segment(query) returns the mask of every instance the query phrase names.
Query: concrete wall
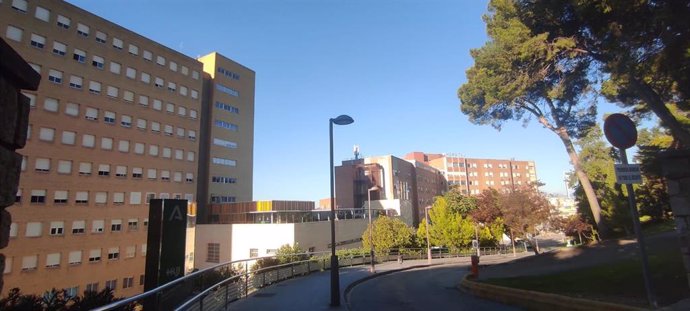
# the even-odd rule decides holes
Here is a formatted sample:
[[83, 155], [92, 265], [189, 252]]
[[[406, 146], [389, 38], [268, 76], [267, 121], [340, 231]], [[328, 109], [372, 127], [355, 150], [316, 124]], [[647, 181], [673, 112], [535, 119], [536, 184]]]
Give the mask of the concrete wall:
[[[202, 269], [216, 265], [220, 263], [231, 261], [232, 231], [232, 225], [226, 224], [205, 224], [196, 226], [194, 253], [194, 268]], [[219, 263], [207, 262], [208, 243], [216, 243], [220, 244]]]

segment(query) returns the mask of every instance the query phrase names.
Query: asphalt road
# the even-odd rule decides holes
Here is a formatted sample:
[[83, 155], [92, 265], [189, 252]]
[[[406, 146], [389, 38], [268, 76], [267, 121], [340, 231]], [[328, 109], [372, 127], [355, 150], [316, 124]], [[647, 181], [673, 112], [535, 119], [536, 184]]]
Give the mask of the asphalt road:
[[403, 271], [371, 279], [356, 286], [351, 290], [349, 298], [350, 310], [357, 311], [374, 310], [378, 311], [393, 310], [418, 310], [422, 311], [433, 310], [521, 310], [515, 307], [505, 305], [495, 302], [481, 299], [459, 291], [456, 286], [467, 272], [467, 264], [447, 265], [421, 269]]

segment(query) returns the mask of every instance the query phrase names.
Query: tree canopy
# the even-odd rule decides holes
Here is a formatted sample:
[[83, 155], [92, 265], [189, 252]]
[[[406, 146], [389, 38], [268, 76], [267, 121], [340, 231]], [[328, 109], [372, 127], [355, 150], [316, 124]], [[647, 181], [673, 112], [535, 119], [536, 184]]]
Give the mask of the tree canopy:
[[407, 247], [411, 246], [413, 242], [414, 234], [413, 228], [409, 227], [400, 219], [386, 216], [382, 216], [373, 221], [373, 232], [372, 229], [369, 225], [362, 236], [363, 244], [363, 249], [369, 249], [371, 244], [369, 241], [370, 230], [373, 233], [372, 237], [374, 250], [379, 256], [388, 254], [391, 249]]

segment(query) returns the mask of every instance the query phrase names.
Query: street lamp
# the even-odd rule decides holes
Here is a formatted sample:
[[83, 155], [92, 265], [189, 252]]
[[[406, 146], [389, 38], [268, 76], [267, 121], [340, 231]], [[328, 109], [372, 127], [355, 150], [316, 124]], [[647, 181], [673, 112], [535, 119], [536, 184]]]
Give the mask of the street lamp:
[[425, 207], [425, 223], [427, 248], [427, 252], [428, 264], [431, 264], [432, 257], [430, 245], [429, 232], [429, 225], [428, 212], [432, 207], [433, 206], [429, 206]]
[[329, 131], [330, 153], [330, 164], [329, 168], [330, 172], [330, 189], [331, 213], [330, 217], [331, 233], [331, 298], [331, 306], [339, 306], [340, 304], [339, 282], [338, 259], [335, 252], [335, 214], [334, 184], [334, 171], [333, 148], [333, 124], [340, 125], [347, 125], [353, 123], [354, 121], [349, 115], [341, 115], [337, 117], [329, 119]]
[[381, 188], [376, 185], [368, 189], [368, 206], [369, 228], [369, 232], [370, 254], [371, 262], [370, 271], [371, 273], [375, 273], [375, 257], [373, 241], [373, 229], [374, 229], [372, 221], [371, 197], [371, 191], [376, 191], [380, 189]]

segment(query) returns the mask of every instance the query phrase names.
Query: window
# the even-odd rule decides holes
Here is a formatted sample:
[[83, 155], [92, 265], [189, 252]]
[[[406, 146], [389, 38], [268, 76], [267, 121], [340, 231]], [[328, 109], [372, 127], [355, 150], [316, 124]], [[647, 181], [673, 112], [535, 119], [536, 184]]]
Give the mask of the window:
[[155, 169], [147, 169], [147, 177], [149, 180], [153, 180], [157, 179], [157, 170]]
[[119, 96], [119, 89], [116, 87], [112, 86], [108, 86], [107, 89], [107, 94], [109, 97], [116, 98]]
[[128, 230], [137, 230], [138, 228], [138, 219], [134, 218], [135, 219], [129, 219], [128, 222]]
[[191, 151], [188, 151], [187, 154], [187, 158], [186, 156], [187, 161], [194, 162], [195, 160], [195, 152]]
[[149, 145], [149, 155], [154, 156], [158, 156], [159, 152], [159, 148], [158, 145]]
[[148, 96], [140, 95], [139, 96], [139, 105], [141, 105], [145, 107], [148, 107], [149, 105], [149, 100]]
[[[146, 193], [146, 204], [149, 204], [152, 199], [155, 199], [155, 193]], [[145, 224], [146, 226], [146, 221]]]
[[153, 102], [153, 109], [156, 110], [160, 111], [162, 108], [162, 101], [157, 99], [154, 99]]
[[78, 251], [70, 251], [70, 252], [68, 256], [68, 264], [71, 265], [76, 265], [81, 264], [82, 260], [82, 251], [80, 250], [76, 250]]
[[37, 267], [38, 259], [38, 255], [33, 255], [31, 256], [24, 256], [22, 259], [22, 271], [26, 271], [35, 270]]
[[155, 80], [154, 85], [158, 88], [163, 88], [164, 84], [164, 80], [162, 78], [158, 77], [156, 77]]
[[185, 137], [185, 129], [183, 128], [178, 127], [177, 129], [176, 127], [176, 132], [178, 137], [183, 138]]
[[122, 220], [118, 219], [115, 219], [111, 221], [111, 231], [116, 232], [117, 232], [121, 231], [122, 227]]
[[77, 191], [75, 195], [75, 203], [80, 204], [88, 204], [88, 201], [89, 195], [88, 191]]
[[145, 83], [148, 84], [150, 83], [150, 76], [149, 74], [145, 72], [141, 72], [140, 80]]
[[60, 253], [51, 253], [46, 255], [46, 267], [49, 268], [54, 268], [59, 267], [60, 263]]
[[236, 161], [234, 160], [222, 158], [214, 157], [213, 158], [212, 160], [213, 164], [217, 164], [227, 166], [236, 166]]
[[219, 176], [212, 176], [212, 182], [215, 183], [223, 183], [232, 184], [236, 183], [237, 179], [236, 178]]
[[192, 88], [191, 93], [191, 98], [196, 99], [198, 98], [198, 92], [197, 90], [193, 90]]
[[44, 110], [52, 112], [58, 112], [59, 108], [59, 102], [57, 99], [51, 98], [46, 98], [44, 101]]
[[[86, 110], [85, 115], [85, 119], [93, 121], [97, 121], [98, 119], [98, 114], [99, 112], [97, 108], [87, 107]], [[92, 136], [94, 135], [89, 135]]]
[[29, 98], [30, 107], [32, 108], [36, 108], [36, 95], [22, 92], [22, 94], [28, 98]]
[[16, 223], [11, 223], [10, 228], [9, 236], [12, 237], [17, 237], [18, 233], [18, 224]]
[[86, 291], [96, 292], [100, 291], [98, 289], [98, 282], [94, 282], [96, 283], [90, 283], [86, 285]]
[[92, 232], [95, 233], [100, 233], [104, 232], [104, 220], [93, 220], [92, 223]]
[[177, 149], [175, 151], [175, 159], [180, 160], [184, 159], [183, 158], [183, 154], [184, 154], [183, 150]]
[[114, 192], [113, 195], [113, 203], [116, 205], [120, 205], [124, 204], [125, 198], [124, 200], [125, 194], [124, 192]]
[[72, 165], [72, 161], [68, 160], [59, 160], [58, 163], [58, 167], [57, 172], [61, 174], [70, 174], [71, 172]]
[[112, 150], [113, 146], [113, 139], [108, 137], [102, 137], [101, 140], [101, 149], [106, 150]]
[[35, 162], [35, 170], [38, 172], [49, 172], [50, 170], [50, 159], [41, 158], [37, 158]]
[[91, 249], [89, 252], [89, 262], [99, 262], [101, 259], [101, 250], [100, 248], [98, 249]]
[[66, 29], [69, 29], [71, 24], [71, 19], [61, 15], [58, 15], [57, 18], [56, 23], [58, 27]]
[[173, 180], [176, 182], [181, 182], [182, 180], [182, 172], [174, 172], [173, 176]]
[[99, 69], [104, 69], [104, 60], [102, 57], [93, 55], [95, 56], [92, 56], [92, 66], [93, 66]]
[[237, 148], [237, 143], [231, 141], [221, 140], [223, 139], [214, 138], [213, 141], [214, 144], [220, 146], [225, 147], [223, 148], [233, 149]]
[[116, 166], [116, 170], [115, 171], [116, 177], [126, 177], [127, 175], [127, 166], [118, 166], [120, 165]]
[[220, 244], [218, 243], [208, 243], [207, 246], [207, 258], [206, 262], [219, 263], [220, 261], [219, 255], [220, 249]]
[[54, 236], [59, 235], [63, 235], [64, 233], [64, 222], [62, 221], [53, 221], [51, 222], [50, 223], [50, 235]]
[[136, 79], [136, 69], [135, 69], [131, 67], [127, 67], [126, 70], [126, 77], [132, 79]]
[[104, 122], [107, 124], [113, 124], [115, 123], [116, 115], [114, 112], [109, 111], [105, 111], [104, 114]]
[[65, 289], [65, 296], [69, 298], [73, 298], [79, 295], [79, 286], [73, 286], [75, 287], [70, 287]]
[[188, 67], [187, 67], [183, 65], [182, 67], [181, 65], [181, 73], [186, 76], [188, 75]]
[[98, 43], [105, 44], [107, 40], [107, 35], [105, 33], [98, 31], [96, 33], [96, 40]]
[[53, 44], [53, 48], [52, 53], [61, 56], [65, 56], [66, 54], [66, 45], [60, 42], [56, 41], [54, 41]]
[[177, 63], [173, 61], [169, 61], [169, 67], [171, 71], [177, 72], [177, 67], [178, 67]]
[[171, 113], [171, 114], [175, 112], [175, 109], [174, 104], [170, 103], [166, 103], [166, 112]]
[[161, 56], [157, 56], [156, 61], [156, 63], [159, 65], [163, 65], [161, 66], [165, 65], [166, 60], [165, 59], [165, 58]]
[[58, 190], [54, 192], [54, 203], [57, 204], [64, 204], [68, 202], [68, 191], [62, 190]]
[[221, 196], [211, 194], [211, 203], [229, 203], [236, 202], [236, 197], [232, 196]]
[[144, 119], [137, 119], [137, 128], [141, 130], [146, 130], [147, 126], [147, 121]]
[[123, 48], [123, 41], [121, 39], [117, 38], [114, 37], [112, 42], [115, 49], [122, 50]]
[[254, 248], [250, 248], [250, 258], [254, 258], [258, 257], [258, 249]]
[[79, 76], [75, 76], [73, 74], [70, 78], [69, 86], [72, 88], [81, 90], [83, 86], [83, 78]]
[[164, 128], [164, 135], [168, 136], [172, 136], [173, 134], [173, 126], [171, 125], [165, 125]]
[[226, 121], [220, 120], [214, 120], [214, 125], [231, 131], [238, 131], [238, 127], [237, 125]]
[[63, 76], [63, 72], [57, 70], [51, 69], [50, 68], [49, 73], [48, 80], [52, 82], [57, 84], [61, 84], [62, 82]]
[[170, 181], [170, 172], [167, 170], [161, 170], [161, 180], [164, 181]]
[[121, 152], [129, 152], [129, 148], [130, 144], [128, 140], [120, 140], [118, 143], [118, 150]]
[[164, 147], [162, 150], [162, 157], [167, 158], [171, 158], [172, 154], [172, 149], [168, 147]]
[[101, 92], [101, 83], [96, 81], [90, 81], [89, 84], [89, 91], [94, 94], [100, 94]]
[[65, 107], [65, 114], [67, 115], [74, 116], [78, 116], [79, 114], [79, 104], [73, 103], [67, 103]]
[[114, 291], [117, 287], [117, 280], [113, 279], [115, 280], [110, 280], [106, 281], [105, 286], [105, 287]]
[[92, 163], [90, 162], [80, 162], [79, 167], [79, 175], [91, 175], [92, 169]]
[[116, 62], [112, 62], [111, 60], [110, 65], [110, 72], [114, 73], [115, 74], [120, 74], [122, 65]]
[[142, 178], [143, 176], [143, 170], [142, 168], [134, 167], [132, 171], [132, 174], [133, 178]]
[[74, 49], [73, 55], [73, 59], [76, 61], [80, 63], [85, 63], [86, 59], [86, 52], [83, 51], [78, 49]]
[[9, 39], [16, 41], [21, 42], [23, 33], [23, 30], [19, 28], [9, 25], [7, 27], [6, 33], [6, 37]]
[[188, 92], [188, 88], [184, 86], [180, 86], [180, 95], [185, 96], [187, 96]]
[[85, 221], [83, 220], [74, 220], [72, 223], [72, 234], [84, 234], [85, 232]]
[[177, 88], [175, 83], [171, 82], [168, 82], [168, 90], [171, 92], [175, 92]]
[[80, 35], [84, 37], [88, 37], [90, 31], [90, 27], [80, 23], [78, 23], [77, 26], [77, 31], [78, 35]]
[[55, 130], [56, 129], [48, 128], [40, 128], [39, 135], [39, 139], [43, 141], [51, 142], [54, 140]]
[[121, 118], [121, 126], [124, 127], [128, 128], [131, 127], [132, 123], [132, 117], [127, 115], [122, 115]]
[[43, 49], [45, 45], [46, 39], [46, 38], [40, 35], [34, 34], [32, 32], [30, 43], [31, 46], [41, 49]]
[[94, 202], [97, 204], [105, 204], [107, 203], [107, 199], [108, 193], [106, 192], [96, 192], [95, 195]]
[[131, 44], [129, 44], [128, 48], [128, 52], [133, 55], [137, 55], [139, 54], [139, 50], [138, 46]]
[[188, 136], [189, 140], [195, 141], [196, 139], [196, 131], [192, 130], [188, 130]]
[[128, 278], [123, 278], [123, 289], [124, 289], [128, 288], [133, 287], [133, 282], [134, 278], [132, 277], [126, 277]]
[[134, 153], [139, 155], [144, 154], [145, 145], [142, 143], [135, 143], [134, 149]]
[[186, 173], [186, 177], [185, 178], [186, 182], [193, 182], [194, 180], [194, 178], [193, 173]]
[[25, 236], [28, 237], [37, 237], [41, 236], [42, 230], [42, 223], [40, 222], [28, 222], [26, 226]]
[[130, 192], [130, 205], [137, 205], [141, 204], [141, 192]]
[[215, 107], [215, 108], [227, 111], [231, 113], [237, 114], [239, 113], [239, 109], [235, 107], [228, 104], [223, 103], [218, 101], [216, 101], [214, 105]]
[[153, 122], [152, 120], [151, 124], [151, 128], [152, 132], [157, 133], [161, 132], [160, 131], [160, 123], [156, 122]]
[[22, 13], [26, 13], [27, 11], [27, 7], [28, 5], [26, 0], [12, 0], [12, 8], [17, 11]]
[[110, 174], [110, 165], [108, 164], [99, 164], [98, 173], [99, 176], [109, 176]]
[[199, 72], [195, 70], [193, 71], [192, 72], [192, 78], [196, 80], [200, 79], [199, 78]]
[[126, 258], [131, 258], [135, 257], [136, 251], [136, 246], [127, 246], [126, 249]]
[[143, 58], [148, 61], [152, 61], [152, 52], [151, 52], [147, 50], [143, 50]]

